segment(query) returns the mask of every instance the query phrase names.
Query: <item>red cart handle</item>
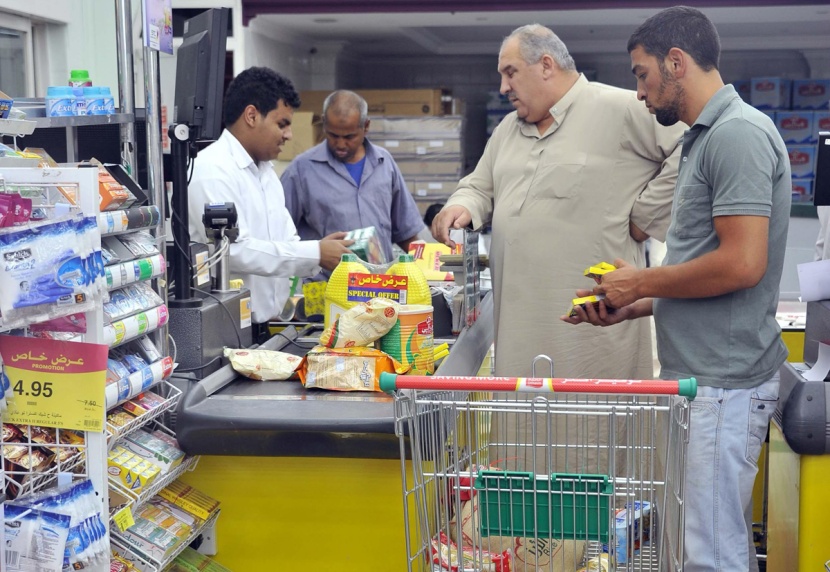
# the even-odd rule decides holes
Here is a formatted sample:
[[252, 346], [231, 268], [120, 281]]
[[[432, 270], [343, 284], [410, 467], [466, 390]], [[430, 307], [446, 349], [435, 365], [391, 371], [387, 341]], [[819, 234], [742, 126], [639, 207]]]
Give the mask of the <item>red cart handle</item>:
[[697, 382], [695, 378], [679, 380], [638, 380], [513, 377], [430, 376], [400, 375], [383, 372], [380, 377], [380, 390], [391, 393], [398, 389], [469, 391], [492, 391], [530, 393], [588, 393], [613, 394], [677, 395], [693, 399], [697, 391]]

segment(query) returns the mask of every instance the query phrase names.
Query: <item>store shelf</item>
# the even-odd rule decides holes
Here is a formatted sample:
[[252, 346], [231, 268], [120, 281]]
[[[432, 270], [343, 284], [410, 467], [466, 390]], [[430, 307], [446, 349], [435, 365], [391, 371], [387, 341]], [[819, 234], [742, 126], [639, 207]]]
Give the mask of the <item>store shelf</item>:
[[48, 117], [39, 117], [33, 118], [37, 128], [65, 128], [115, 124], [124, 124], [134, 122], [135, 118], [134, 114], [117, 113], [110, 115], [82, 116]]
[[160, 253], [156, 255], [125, 262], [114, 264], [105, 268], [105, 274], [108, 290], [114, 290], [130, 284], [155, 278], [165, 275], [166, 269], [166, 262], [164, 258]]
[[161, 215], [158, 207], [154, 205], [148, 206], [131, 207], [127, 209], [103, 212], [99, 213], [98, 218], [98, 227], [102, 236], [116, 235], [143, 229], [153, 229], [159, 224]]
[[216, 511], [211, 517], [199, 526], [183, 541], [162, 561], [157, 560], [146, 555], [136, 548], [132, 546], [116, 532], [113, 532], [111, 536], [111, 543], [116, 549], [119, 555], [130, 561], [136, 567], [143, 572], [160, 572], [166, 569], [184, 549], [204, 531], [212, 527], [215, 523], [222, 509]]
[[168, 382], [164, 380], [158, 385], [152, 385], [143, 391], [146, 391], [154, 387], [158, 390], [160, 385], [167, 392], [167, 397], [159, 406], [144, 414], [127, 424], [122, 426], [117, 426], [107, 422], [106, 427], [108, 449], [112, 448], [116, 441], [127, 436], [144, 427], [160, 417], [164, 413], [173, 409], [177, 405], [182, 394], [181, 390]]
[[[85, 451], [86, 445], [77, 445], [56, 444], [48, 446], [57, 448], [72, 447], [78, 451], [62, 461], [56, 459], [53, 466], [41, 471], [34, 469], [27, 469], [21, 466], [19, 471], [16, 466], [6, 462], [6, 469], [3, 473], [6, 493], [13, 490], [15, 498], [36, 492], [40, 490], [54, 486], [60, 473], [72, 473], [83, 472], [83, 465], [86, 459]], [[28, 447], [42, 450], [43, 446], [36, 443], [22, 443]], [[20, 445], [16, 443], [3, 443], [3, 448]], [[32, 453], [27, 453], [30, 459]]]
[[186, 472], [194, 469], [199, 460], [199, 456], [189, 456], [184, 459], [181, 464], [171, 471], [161, 476], [151, 485], [142, 489], [142, 491], [138, 494], [126, 488], [119, 482], [110, 477], [110, 486], [128, 498], [132, 500], [134, 509], [139, 507], [159, 492]]
[[30, 135], [34, 130], [37, 122], [29, 120], [9, 119], [0, 119], [0, 134], [6, 135], [21, 136]]
[[163, 304], [157, 307], [122, 320], [114, 322], [108, 325], [103, 327], [103, 338], [104, 342], [113, 348], [146, 334], [152, 332], [166, 324], [169, 316], [167, 306]]

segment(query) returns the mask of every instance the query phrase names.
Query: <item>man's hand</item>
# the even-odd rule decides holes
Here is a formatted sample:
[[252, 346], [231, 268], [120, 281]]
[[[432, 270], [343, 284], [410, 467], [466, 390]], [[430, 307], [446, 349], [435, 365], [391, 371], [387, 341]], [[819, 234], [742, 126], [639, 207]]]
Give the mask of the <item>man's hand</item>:
[[607, 304], [613, 308], [623, 308], [635, 302], [642, 297], [638, 294], [638, 288], [642, 275], [641, 270], [621, 259], [616, 259], [613, 264], [617, 269], [602, 276], [601, 283], [593, 289], [593, 294], [604, 294]]
[[355, 243], [353, 240], [342, 240], [346, 233], [344, 232], [337, 232], [326, 237], [320, 241], [320, 258], [319, 265], [325, 269], [332, 271], [339, 264], [342, 255], [352, 253], [347, 247]]
[[[608, 308], [603, 300], [600, 300], [596, 310], [592, 304], [586, 304], [576, 307], [576, 316], [564, 315], [559, 318], [563, 321], [572, 324], [589, 323], [596, 326], [608, 326], [616, 324], [632, 317], [631, 307], [617, 309], [612, 313], [608, 313]], [[583, 290], [581, 289], [576, 291], [576, 297], [584, 297], [592, 294], [592, 290]]]
[[472, 220], [472, 216], [468, 209], [459, 205], [451, 205], [443, 208], [434, 219], [431, 228], [432, 235], [438, 241], [452, 248], [456, 247], [454, 243], [449, 236], [450, 229], [461, 229], [470, 224]]

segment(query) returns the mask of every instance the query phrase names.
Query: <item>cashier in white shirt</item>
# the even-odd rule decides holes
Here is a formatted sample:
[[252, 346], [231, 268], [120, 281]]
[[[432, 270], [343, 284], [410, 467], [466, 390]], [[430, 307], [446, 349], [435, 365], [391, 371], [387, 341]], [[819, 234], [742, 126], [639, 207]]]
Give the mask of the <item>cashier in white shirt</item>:
[[291, 126], [294, 109], [300, 106], [300, 99], [290, 80], [267, 68], [254, 66], [240, 73], [229, 85], [224, 100], [224, 130], [220, 137], [197, 155], [189, 188], [189, 230], [193, 241], [209, 244], [202, 221], [205, 203], [234, 202], [238, 213], [239, 237], [230, 247], [230, 272], [233, 277], [241, 278], [251, 293], [253, 323], [264, 323], [277, 318], [289, 295], [289, 277], [315, 275], [322, 268], [333, 270], [352, 241], [342, 240], [346, 232], [334, 233], [321, 240], [301, 241], [285, 205], [283, 188], [270, 161], [276, 159], [284, 143], [291, 138]]

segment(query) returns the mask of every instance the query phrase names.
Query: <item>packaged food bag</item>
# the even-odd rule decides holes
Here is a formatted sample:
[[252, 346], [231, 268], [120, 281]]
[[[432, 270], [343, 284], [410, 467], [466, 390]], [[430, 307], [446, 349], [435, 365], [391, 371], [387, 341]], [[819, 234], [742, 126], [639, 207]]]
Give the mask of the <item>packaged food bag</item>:
[[239, 349], [225, 348], [224, 353], [225, 357], [229, 359], [234, 370], [244, 376], [256, 380], [285, 380], [289, 378], [300, 364], [301, 358], [292, 354], [272, 350], [254, 349]]
[[375, 298], [367, 302], [361, 303], [347, 310], [332, 324], [324, 330], [320, 337], [320, 345], [329, 348], [336, 348], [360, 346], [367, 346], [379, 339], [391, 330], [396, 323], [400, 304], [390, 300], [379, 298]]
[[384, 372], [403, 374], [409, 371], [408, 367], [404, 366], [382, 351], [364, 347], [336, 348], [326, 348], [322, 346], [316, 346], [307, 353], [297, 371], [305, 388], [318, 388], [339, 391], [379, 391], [379, 375]]

